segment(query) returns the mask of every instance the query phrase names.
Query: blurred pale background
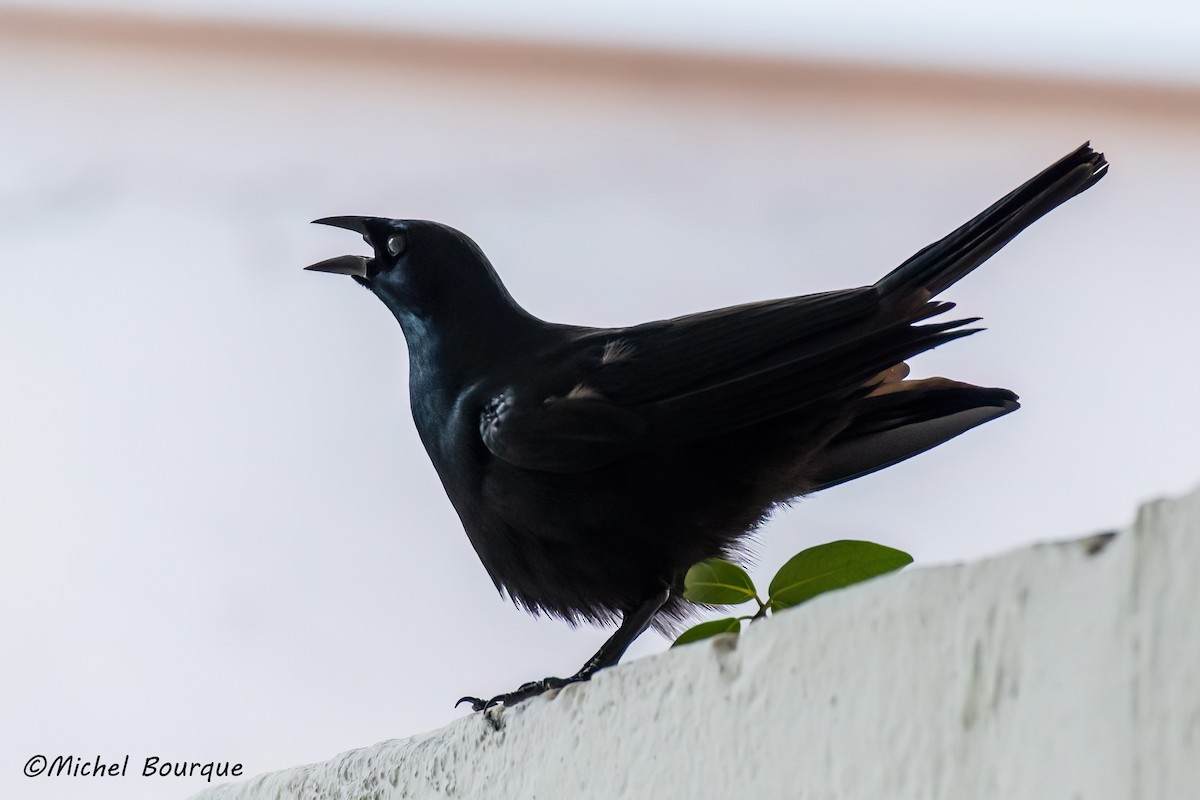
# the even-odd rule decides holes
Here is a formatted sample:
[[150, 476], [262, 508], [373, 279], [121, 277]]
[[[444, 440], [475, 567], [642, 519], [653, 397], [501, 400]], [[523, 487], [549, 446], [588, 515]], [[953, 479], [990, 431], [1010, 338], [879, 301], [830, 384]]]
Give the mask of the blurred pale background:
[[[306, 225], [314, 217], [354, 213], [441, 219], [477, 239], [523, 306], [549, 320], [615, 326], [745, 301], [866, 284], [1088, 138], [1112, 159], [1110, 177], [1041, 222], [947, 295], [966, 313], [985, 316], [989, 331], [918, 359], [916, 371], [1018, 390], [1025, 409], [920, 458], [784, 510], [758, 538], [762, 576], [798, 549], [838, 537], [866, 537], [910, 550], [920, 564], [978, 557], [1031, 542], [1120, 527], [1141, 500], [1185, 490], [1200, 480], [1196, 304], [1200, 274], [1192, 243], [1200, 160], [1200, 23], [1187, 4], [1012, 3], [986, 17], [932, 1], [892, 7], [742, 2], [731, 8], [661, 0], [579, 11], [546, 2], [446, 3], [435, 8], [383, 2], [0, 3], [0, 267], [0, 500], [3, 678], [0, 789], [2, 797], [183, 797], [202, 784], [182, 779], [21, 778], [22, 764], [35, 753], [93, 756], [243, 762], [250, 775], [439, 726], [462, 715], [453, 700], [576, 669], [608, 633], [526, 617], [496, 597], [417, 440], [408, 411], [404, 339], [383, 306], [348, 280], [300, 271], [303, 264], [364, 247], [353, 234]], [[666, 648], [648, 634], [630, 656]]]

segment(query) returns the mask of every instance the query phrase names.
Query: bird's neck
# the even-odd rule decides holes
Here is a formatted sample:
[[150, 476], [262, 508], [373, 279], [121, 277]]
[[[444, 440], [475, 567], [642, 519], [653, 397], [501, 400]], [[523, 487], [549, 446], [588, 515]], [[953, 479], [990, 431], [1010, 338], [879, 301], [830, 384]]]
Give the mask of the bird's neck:
[[452, 393], [483, 375], [492, 373], [497, 363], [527, 350], [548, 326], [506, 297], [507, 302], [492, 302], [442, 306], [435, 315], [429, 316], [404, 311], [395, 314], [404, 332], [409, 351], [411, 376], [431, 388], [437, 386]]
[[541, 322], [515, 305], [502, 310], [492, 309], [460, 314], [449, 320], [431, 320], [412, 317], [400, 319], [409, 350], [409, 386], [411, 409], [424, 445], [444, 481], [446, 470], [455, 469], [454, 444], [469, 434], [466, 425], [477, 429], [478, 411], [474, 409], [481, 395], [491, 390], [485, 385], [491, 377], [502, 377], [504, 372], [500, 365], [509, 364], [522, 353], [533, 350]]

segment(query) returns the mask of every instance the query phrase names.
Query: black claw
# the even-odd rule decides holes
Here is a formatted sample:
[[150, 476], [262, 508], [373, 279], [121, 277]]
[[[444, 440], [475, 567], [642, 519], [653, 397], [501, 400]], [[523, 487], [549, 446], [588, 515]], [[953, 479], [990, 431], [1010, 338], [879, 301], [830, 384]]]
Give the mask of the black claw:
[[469, 696], [464, 696], [457, 701], [454, 707], [456, 708], [464, 702], [468, 702], [471, 704], [473, 711], [478, 711], [483, 710], [486, 706], [485, 702], [480, 698]]
[[511, 692], [498, 695], [485, 702], [479, 697], [467, 696], [462, 698], [456, 703], [455, 707], [465, 702], [469, 702], [474, 712], [482, 711], [498, 705], [510, 706], [539, 695], [547, 691], [559, 689], [569, 684], [587, 680], [590, 676], [577, 675], [566, 679], [555, 677], [548, 677], [539, 681], [527, 682]]

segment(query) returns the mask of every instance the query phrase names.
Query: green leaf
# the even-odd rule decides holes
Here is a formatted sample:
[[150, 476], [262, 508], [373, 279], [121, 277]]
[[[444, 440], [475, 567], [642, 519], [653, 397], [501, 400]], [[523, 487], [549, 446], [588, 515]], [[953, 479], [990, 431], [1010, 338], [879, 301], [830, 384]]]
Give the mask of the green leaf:
[[739, 633], [741, 625], [740, 620], [733, 617], [708, 621], [695, 625], [681, 634], [672, 645], [672, 647], [697, 641], [725, 633]]
[[907, 553], [881, 545], [865, 541], [841, 540], [804, 550], [788, 561], [771, 580], [769, 606], [774, 610], [795, 606], [825, 592], [851, 585], [879, 575], [897, 570], [912, 562], [912, 557]]
[[734, 605], [746, 602], [756, 597], [755, 587], [748, 574], [740, 566], [718, 558], [710, 558], [693, 565], [686, 574], [684, 582], [684, 597], [693, 602], [714, 605]]

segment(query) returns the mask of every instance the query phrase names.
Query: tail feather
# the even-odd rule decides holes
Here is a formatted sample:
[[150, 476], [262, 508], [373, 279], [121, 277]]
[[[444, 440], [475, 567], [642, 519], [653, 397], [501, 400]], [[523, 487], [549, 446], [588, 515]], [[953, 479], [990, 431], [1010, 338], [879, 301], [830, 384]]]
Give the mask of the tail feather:
[[[898, 463], [945, 442], [975, 427], [1019, 408], [1017, 396], [1006, 389], [978, 387], [941, 378], [906, 380], [907, 367], [872, 363], [877, 372], [844, 430], [838, 433], [819, 454], [812, 467], [810, 491], [825, 489]], [[1104, 156], [1085, 144], [1028, 181], [943, 239], [924, 248], [874, 285], [885, 307], [899, 317], [901, 329], [926, 331], [919, 352], [956, 337], [974, 333], [975, 329], [959, 327], [978, 321], [973, 319], [914, 325], [951, 309], [953, 304], [931, 300], [989, 258], [1027, 227], [1059, 205], [1098, 182], [1109, 168]]]
[[1108, 164], [1103, 154], [1091, 150], [1090, 143], [1086, 143], [1045, 170], [939, 241], [925, 247], [876, 283], [877, 289], [884, 297], [922, 292], [924, 301], [934, 297], [984, 262], [1035, 221], [1067, 200], [1091, 187], [1107, 173]]
[[939, 445], [975, 427], [1020, 408], [1017, 396], [1006, 389], [978, 387], [941, 378], [918, 381], [898, 381], [893, 391], [866, 397], [858, 415], [846, 429], [831, 441], [821, 453], [814, 466], [811, 492], [825, 489], [893, 465]]

